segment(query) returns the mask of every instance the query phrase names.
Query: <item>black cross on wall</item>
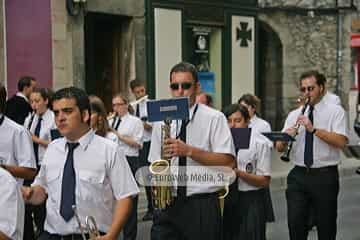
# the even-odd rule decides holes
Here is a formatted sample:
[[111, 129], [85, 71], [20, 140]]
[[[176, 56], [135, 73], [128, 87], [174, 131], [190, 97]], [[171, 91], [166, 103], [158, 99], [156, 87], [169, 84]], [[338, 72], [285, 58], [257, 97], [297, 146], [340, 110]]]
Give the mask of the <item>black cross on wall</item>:
[[252, 29], [247, 30], [248, 26], [248, 22], [240, 22], [240, 29], [238, 26], [236, 29], [236, 39], [237, 41], [240, 40], [240, 47], [248, 47], [248, 41], [252, 41]]

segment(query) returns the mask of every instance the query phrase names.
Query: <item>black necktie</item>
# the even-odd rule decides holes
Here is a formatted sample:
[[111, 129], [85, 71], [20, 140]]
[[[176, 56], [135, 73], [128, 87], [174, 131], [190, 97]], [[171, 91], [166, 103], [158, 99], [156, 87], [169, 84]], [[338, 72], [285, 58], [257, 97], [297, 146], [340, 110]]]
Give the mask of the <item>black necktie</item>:
[[[304, 163], [306, 167], [310, 168], [313, 164], [313, 138], [314, 138], [312, 133], [308, 131], [306, 131], [305, 142], [304, 159]], [[310, 106], [308, 117], [309, 119], [313, 124], [313, 110], [314, 108], [311, 104]]]
[[[121, 118], [119, 117], [117, 117], [117, 122], [114, 129], [117, 130], [118, 130], [119, 126], [121, 122]], [[114, 122], [116, 120], [115, 118]]]
[[[185, 179], [186, 171], [186, 156], [180, 156], [179, 159], [179, 168], [178, 173], [180, 177], [179, 178], [177, 192], [177, 197], [182, 199], [186, 198], [186, 177]], [[186, 143], [186, 128], [188, 121], [182, 120], [182, 122], [179, 136], [180, 140], [181, 140]]]
[[72, 206], [75, 205], [75, 182], [76, 184], [74, 165], [73, 153], [76, 147], [79, 146], [79, 143], [67, 143], [68, 149], [67, 159], [66, 160], [63, 173], [62, 184], [61, 200], [60, 209], [60, 214], [64, 219], [67, 223], [74, 215], [73, 211]]
[[139, 108], [139, 102], [136, 107], [136, 111], [135, 115], [136, 117], [140, 117], [140, 108], [139, 110], [140, 106]]
[[[40, 117], [39, 116], [38, 120], [34, 133], [35, 136], [38, 137], [40, 136], [41, 124], [42, 118]], [[39, 148], [39, 144], [34, 142], [33, 145], [34, 149], [34, 153], [36, 161], [37, 167], [39, 164], [39, 158], [38, 154]]]

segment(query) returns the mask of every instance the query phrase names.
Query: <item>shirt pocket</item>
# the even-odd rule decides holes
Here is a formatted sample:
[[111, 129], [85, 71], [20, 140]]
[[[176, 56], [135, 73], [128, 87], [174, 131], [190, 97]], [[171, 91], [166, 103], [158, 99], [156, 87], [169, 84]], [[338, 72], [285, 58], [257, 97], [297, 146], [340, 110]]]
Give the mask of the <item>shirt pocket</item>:
[[78, 180], [79, 178], [78, 185], [79, 195], [80, 199], [88, 201], [99, 202], [103, 202], [101, 201], [103, 194], [104, 188], [105, 172], [94, 171], [84, 170], [80, 170], [78, 173]]
[[48, 194], [48, 200], [52, 203], [60, 202], [61, 196], [61, 184], [62, 180], [60, 176], [61, 176], [61, 171], [59, 170], [49, 171], [46, 174], [46, 190]]

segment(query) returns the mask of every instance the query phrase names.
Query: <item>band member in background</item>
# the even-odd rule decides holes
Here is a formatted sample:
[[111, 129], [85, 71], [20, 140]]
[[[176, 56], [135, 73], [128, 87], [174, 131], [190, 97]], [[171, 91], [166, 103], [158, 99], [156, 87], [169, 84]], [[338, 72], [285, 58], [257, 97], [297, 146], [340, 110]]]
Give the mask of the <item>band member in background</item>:
[[24, 216], [24, 204], [19, 187], [15, 179], [8, 172], [1, 168], [0, 169], [0, 210], [1, 214], [0, 221], [0, 239], [5, 240], [23, 240]]
[[23, 179], [31, 180], [36, 174], [36, 166], [33, 148], [30, 134], [26, 129], [10, 119], [6, 117], [3, 113], [5, 106], [7, 93], [5, 87], [0, 84], [0, 163], [4, 169], [11, 173], [17, 180], [20, 187], [23, 183]]
[[[132, 92], [136, 99], [136, 101], [130, 103], [134, 110], [136, 117], [140, 118], [143, 122], [144, 132], [142, 142], [143, 140], [143, 146], [140, 150], [139, 163], [139, 167], [149, 166], [148, 158], [151, 141], [152, 127], [150, 123], [146, 121], [148, 116], [147, 109], [147, 105], [148, 97], [146, 94], [146, 90], [144, 85], [139, 80], [135, 79], [130, 82], [130, 87]], [[147, 208], [148, 208], [143, 218], [143, 222], [144, 221], [152, 220], [153, 216], [153, 208], [152, 201], [151, 186], [145, 186], [146, 195], [148, 204]]]
[[[232, 212], [228, 214], [239, 218], [231, 220], [238, 226], [234, 228], [234, 223], [230, 223], [232, 227], [228, 230], [234, 231], [228, 239], [266, 240], [266, 206], [264, 196], [265, 188], [269, 185], [271, 177], [271, 148], [266, 137], [253, 128], [250, 128], [250, 134], [249, 147], [244, 149], [239, 149], [237, 153], [237, 167], [235, 171], [238, 178], [238, 199], [237, 206], [226, 210], [231, 211], [237, 211], [236, 213]], [[228, 120], [229, 128], [249, 128], [250, 116], [246, 107], [238, 104], [232, 104], [224, 109], [224, 113]], [[229, 225], [224, 224], [224, 232], [226, 232]]]
[[117, 144], [119, 143], [119, 140], [117, 136], [112, 129], [111, 129], [107, 120], [107, 115], [104, 103], [103, 102], [99, 97], [92, 95], [89, 96], [89, 97], [91, 113], [91, 121], [90, 125], [93, 131], [98, 135], [106, 138], [112, 141]]
[[55, 240], [66, 239], [82, 240], [81, 231], [73, 209], [75, 205], [80, 221], [84, 224], [85, 216], [90, 215], [94, 217], [100, 232], [105, 235], [96, 239], [116, 239], [126, 220], [131, 207], [132, 197], [137, 195], [139, 191], [123, 153], [116, 144], [95, 134], [90, 128], [90, 105], [88, 96], [83, 90], [73, 87], [58, 90], [53, 97], [53, 108], [56, 124], [63, 138], [56, 139], [49, 144], [44, 156], [41, 168], [31, 187], [22, 187], [22, 194], [26, 202], [36, 205], [43, 203], [46, 199], [46, 217], [44, 231], [39, 238], [40, 240], [49, 239]]
[[[46, 88], [35, 88], [30, 95], [31, 103], [34, 107], [35, 111], [35, 115], [29, 115], [25, 120], [24, 127], [28, 128], [32, 136], [33, 145], [35, 158], [37, 167], [37, 173], [40, 169], [41, 165], [46, 149], [48, 145], [51, 141], [51, 135], [50, 133], [51, 129], [55, 128], [55, 123], [54, 114], [49, 108], [50, 96]], [[31, 240], [38, 237], [43, 231], [46, 214], [46, 207], [45, 203], [37, 206], [32, 206], [27, 204], [25, 207], [25, 215], [24, 238]], [[30, 186], [33, 180], [28, 180], [23, 183], [27, 186]], [[35, 235], [34, 230], [33, 221], [36, 226], [36, 233]]]
[[[238, 103], [246, 107], [248, 110], [250, 117], [249, 127], [256, 130], [261, 133], [266, 132], [271, 132], [271, 125], [266, 121], [258, 116], [257, 113], [259, 111], [260, 107], [260, 100], [257, 96], [250, 94], [245, 94], [241, 96], [241, 97], [238, 101]], [[266, 220], [270, 223], [275, 221], [275, 216], [269, 187], [266, 187], [264, 191], [265, 204], [266, 208]], [[266, 139], [268, 142], [270, 147], [273, 148], [273, 143], [267, 139]]]
[[[286, 194], [288, 214], [288, 223], [290, 239], [303, 240], [307, 239], [308, 231], [307, 221], [310, 207], [314, 207], [317, 231], [319, 240], [335, 240], [337, 229], [337, 201], [339, 189], [339, 182], [338, 165], [340, 161], [340, 150], [345, 147], [348, 141], [347, 134], [346, 115], [341, 106], [329, 103], [323, 99], [325, 87], [324, 79], [315, 71], [309, 71], [302, 74], [300, 78], [300, 90], [305, 98], [309, 98], [309, 105], [305, 110], [305, 114], [301, 115], [302, 106], [288, 114], [283, 130], [291, 135], [295, 135], [296, 130], [295, 126], [299, 123], [298, 134], [292, 148], [291, 157], [292, 161], [295, 166], [290, 172], [287, 179], [287, 187]], [[282, 142], [277, 142], [276, 146], [279, 151], [285, 151], [286, 144]]]
[[[115, 128], [114, 132], [117, 136], [119, 140], [119, 146], [124, 152], [129, 165], [134, 176], [139, 167], [139, 150], [141, 149], [144, 130], [143, 124], [141, 120], [134, 116], [129, 113], [129, 103], [127, 98], [120, 94], [118, 94], [113, 97], [112, 101], [113, 109], [117, 116], [110, 120], [109, 124]], [[137, 207], [138, 199], [139, 198], [135, 197], [133, 203], [131, 212], [129, 217], [124, 227], [124, 232], [123, 230], [125, 240], [135, 240], [137, 233]]]
[[17, 123], [23, 126], [25, 118], [32, 112], [31, 104], [30, 106], [29, 99], [30, 95], [36, 85], [36, 79], [32, 77], [28, 76], [24, 76], [23, 78], [22, 76], [18, 82], [17, 88], [18, 86], [18, 91], [14, 96], [7, 100], [6, 107], [4, 114], [9, 118]]
[[[196, 68], [190, 63], [182, 62], [175, 65], [170, 72], [170, 89], [172, 97], [189, 97], [189, 120], [187, 123], [179, 121], [172, 121], [171, 126], [171, 138], [165, 140], [164, 146], [162, 146], [161, 133], [161, 123], [153, 125], [152, 143], [150, 148], [149, 159], [150, 163], [161, 158], [161, 148], [163, 148], [164, 153], [164, 157], [172, 158], [171, 165], [184, 167], [189, 166], [226, 166], [232, 168], [235, 166], [235, 155], [232, 137], [224, 115], [220, 112], [201, 104], [195, 104], [196, 94], [200, 88]], [[221, 214], [217, 191], [221, 190], [222, 186], [215, 186], [211, 184], [188, 185], [176, 187], [176, 197], [172, 205], [168, 208], [164, 210], [156, 210], [154, 214], [154, 221], [151, 232], [151, 240], [174, 239], [199, 239], [216, 240], [221, 239]]]
[[197, 94], [196, 99], [196, 103], [199, 103], [204, 104], [210, 107], [214, 107], [213, 103], [213, 99], [211, 95], [207, 93], [203, 92], [201, 92]]

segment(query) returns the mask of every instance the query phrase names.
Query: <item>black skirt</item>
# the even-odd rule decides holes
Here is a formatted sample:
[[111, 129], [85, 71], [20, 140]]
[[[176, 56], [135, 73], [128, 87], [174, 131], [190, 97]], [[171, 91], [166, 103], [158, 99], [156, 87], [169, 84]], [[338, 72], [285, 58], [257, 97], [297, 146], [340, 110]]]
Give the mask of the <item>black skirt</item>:
[[275, 222], [275, 216], [272, 201], [270, 192], [269, 187], [266, 187], [264, 190], [264, 199], [265, 203], [266, 217], [266, 222]]
[[239, 191], [238, 197], [239, 199], [238, 205], [240, 218], [239, 217], [237, 239], [256, 240], [266, 240], [266, 206], [264, 196], [265, 189], [259, 189], [261, 190], [247, 191]]

